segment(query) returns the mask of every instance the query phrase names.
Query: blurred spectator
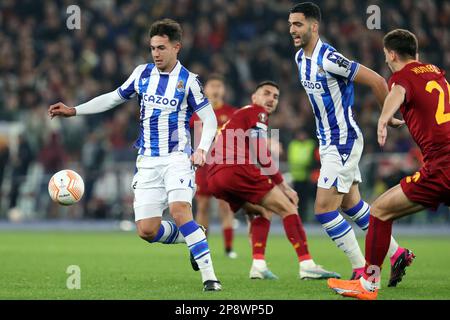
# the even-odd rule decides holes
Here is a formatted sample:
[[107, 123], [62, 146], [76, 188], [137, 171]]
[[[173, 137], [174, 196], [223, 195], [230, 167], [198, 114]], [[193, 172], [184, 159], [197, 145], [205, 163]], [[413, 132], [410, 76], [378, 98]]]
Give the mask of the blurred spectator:
[[11, 176], [12, 176], [10, 192], [10, 199], [9, 208], [12, 209], [16, 207], [20, 191], [20, 188], [26, 180], [29, 167], [33, 159], [32, 151], [28, 142], [23, 133], [18, 135], [17, 152], [13, 154], [11, 159], [12, 165], [12, 171]]
[[[66, 9], [71, 1], [1, 0], [0, 5], [0, 119], [7, 121], [23, 122], [32, 133], [29, 138], [32, 150], [38, 151], [43, 148], [49, 129], [42, 120], [46, 115], [47, 106], [60, 100], [76, 105], [102, 93], [114, 90], [124, 82], [138, 64], [152, 62], [149, 49], [148, 28], [156, 19], [167, 17], [181, 21], [184, 32], [181, 56], [187, 68], [198, 73], [203, 81], [210, 71], [225, 74], [228, 86], [226, 100], [233, 105], [247, 105], [248, 97], [258, 80], [276, 80], [280, 85], [281, 98], [279, 110], [271, 118], [271, 127], [280, 129], [280, 139], [285, 149], [301, 128], [314, 137], [315, 131], [313, 117], [307, 97], [299, 82], [294, 60], [295, 50], [291, 40], [287, 19], [292, 0], [217, 0], [205, 1], [183, 0], [150, 1], [138, 0], [122, 1], [114, 0], [96, 1], [78, 0], [77, 4], [81, 9], [81, 30], [66, 29]], [[368, 0], [356, 1], [318, 0], [324, 19], [320, 29], [324, 39], [349, 58], [367, 65], [385, 77], [390, 75], [382, 53], [382, 37], [386, 32], [395, 28], [407, 28], [416, 33], [419, 41], [421, 59], [434, 64], [450, 73], [450, 2], [437, 0], [417, 1], [390, 1]], [[74, 161], [81, 161], [82, 140], [76, 135], [98, 130], [107, 132], [105, 153], [113, 152], [113, 161], [127, 161], [133, 157], [132, 140], [138, 136], [138, 129], [129, 120], [139, 115], [138, 103], [134, 101], [102, 114], [80, 118], [74, 129], [61, 128], [63, 148]], [[370, 156], [379, 152], [376, 140], [376, 129], [379, 107], [369, 90], [357, 85], [354, 106], [354, 116], [360, 124], [365, 137], [364, 155]], [[407, 153], [414, 145], [406, 129], [390, 131], [389, 144], [384, 151]], [[367, 7], [373, 4], [379, 5], [381, 10], [381, 30], [370, 30], [366, 28]]]
[[48, 138], [38, 156], [39, 161], [42, 165], [43, 169], [43, 173], [40, 185], [39, 200], [37, 203], [37, 211], [43, 213], [50, 218], [57, 218], [57, 204], [49, 200], [48, 193], [48, 182], [53, 174], [63, 169], [66, 157], [66, 154], [59, 135], [57, 132], [51, 132]]
[[94, 210], [96, 207], [96, 201], [92, 201], [95, 184], [101, 175], [105, 156], [105, 149], [98, 131], [94, 131], [88, 135], [83, 145], [81, 155], [81, 162], [83, 167], [85, 190], [83, 198], [83, 206], [86, 217], [95, 218], [94, 214]]
[[7, 139], [4, 137], [0, 136], [0, 217], [2, 214], [2, 201], [1, 203], [3, 196], [3, 182], [5, 170], [9, 160], [9, 149]]
[[314, 185], [311, 184], [310, 179], [311, 170], [314, 164], [314, 151], [316, 147], [316, 143], [315, 139], [310, 138], [305, 131], [301, 130], [289, 144], [287, 159], [288, 157], [289, 170], [292, 176], [294, 189], [298, 194], [300, 199], [298, 211], [303, 221], [308, 221], [309, 219], [308, 215], [313, 209], [310, 205], [313, 200], [314, 190]]

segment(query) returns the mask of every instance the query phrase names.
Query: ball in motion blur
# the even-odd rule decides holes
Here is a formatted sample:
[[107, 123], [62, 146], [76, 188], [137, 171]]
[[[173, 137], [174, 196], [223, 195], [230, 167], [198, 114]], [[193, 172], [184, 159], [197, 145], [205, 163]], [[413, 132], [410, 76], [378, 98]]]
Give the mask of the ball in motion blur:
[[84, 184], [83, 180], [79, 174], [72, 170], [66, 169], [67, 170], [62, 170], [54, 174], [51, 178], [48, 185], [48, 189], [50, 196], [53, 201], [58, 203], [62, 205], [71, 205], [79, 201], [82, 197], [84, 193]]

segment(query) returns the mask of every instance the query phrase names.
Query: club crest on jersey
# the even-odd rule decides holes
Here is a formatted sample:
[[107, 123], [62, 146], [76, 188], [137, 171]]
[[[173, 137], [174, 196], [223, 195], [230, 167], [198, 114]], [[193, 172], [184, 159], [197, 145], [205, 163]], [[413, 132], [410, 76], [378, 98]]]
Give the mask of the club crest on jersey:
[[318, 66], [318, 69], [317, 74], [321, 77], [325, 77], [326, 74], [322, 66]]
[[185, 91], [184, 85], [184, 81], [183, 80], [179, 80], [176, 87], [176, 91], [180, 93], [184, 93]]
[[259, 113], [258, 116], [259, 121], [263, 123], [267, 122], [268, 118], [267, 114], [265, 113]]

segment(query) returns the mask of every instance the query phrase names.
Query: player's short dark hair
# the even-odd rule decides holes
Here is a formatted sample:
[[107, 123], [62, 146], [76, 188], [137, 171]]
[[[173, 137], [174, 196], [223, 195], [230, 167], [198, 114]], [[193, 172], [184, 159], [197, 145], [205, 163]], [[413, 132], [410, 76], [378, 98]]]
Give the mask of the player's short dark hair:
[[306, 19], [314, 19], [318, 21], [319, 23], [321, 20], [321, 11], [319, 6], [314, 3], [310, 2], [304, 2], [302, 3], [296, 4], [295, 6], [290, 9], [290, 13], [303, 13]]
[[266, 80], [261, 82], [256, 86], [256, 87], [254, 91], [255, 92], [260, 88], [266, 85], [272, 86], [278, 89], [279, 91], [279, 86], [276, 82], [268, 80]]
[[209, 75], [206, 79], [205, 84], [209, 82], [210, 81], [216, 80], [220, 81], [225, 84], [225, 77], [222, 75], [218, 73], [213, 73]]
[[405, 59], [410, 58], [415, 59], [418, 51], [418, 41], [415, 35], [411, 32], [407, 30], [403, 29], [395, 29], [386, 34], [383, 40], [383, 44], [386, 49], [390, 51], [395, 51], [401, 58]]
[[159, 20], [153, 23], [150, 28], [149, 35], [151, 39], [154, 36], [167, 36], [171, 42], [175, 41], [177, 42], [181, 42], [182, 34], [182, 29], [179, 23], [171, 19], [165, 18], [166, 19]]

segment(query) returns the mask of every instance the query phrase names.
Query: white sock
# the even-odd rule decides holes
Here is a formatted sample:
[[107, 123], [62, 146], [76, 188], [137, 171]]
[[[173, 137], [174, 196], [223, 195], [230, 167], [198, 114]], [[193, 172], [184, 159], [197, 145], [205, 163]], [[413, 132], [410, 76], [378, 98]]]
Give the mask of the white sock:
[[300, 269], [308, 269], [312, 268], [316, 266], [315, 262], [311, 259], [307, 259], [309, 260], [304, 260], [299, 262]]
[[375, 282], [370, 282], [365, 279], [363, 278], [365, 277], [361, 277], [360, 280], [360, 282], [363, 288], [366, 290], [372, 292], [376, 290], [374, 289], [379, 289], [380, 287], [380, 280], [379, 280]]
[[261, 259], [253, 259], [252, 266], [259, 270], [263, 270], [267, 269], [267, 265], [265, 260]]
[[180, 230], [183, 234], [186, 242], [198, 265], [200, 270], [203, 282], [210, 280], [217, 280], [214, 270], [212, 260], [210, 253], [209, 248], [205, 234], [198, 226], [193, 220], [181, 226], [180, 225]]
[[399, 246], [395, 239], [391, 236], [391, 241], [389, 246], [388, 253], [387, 253], [389, 257], [391, 257], [395, 254], [399, 247]]

